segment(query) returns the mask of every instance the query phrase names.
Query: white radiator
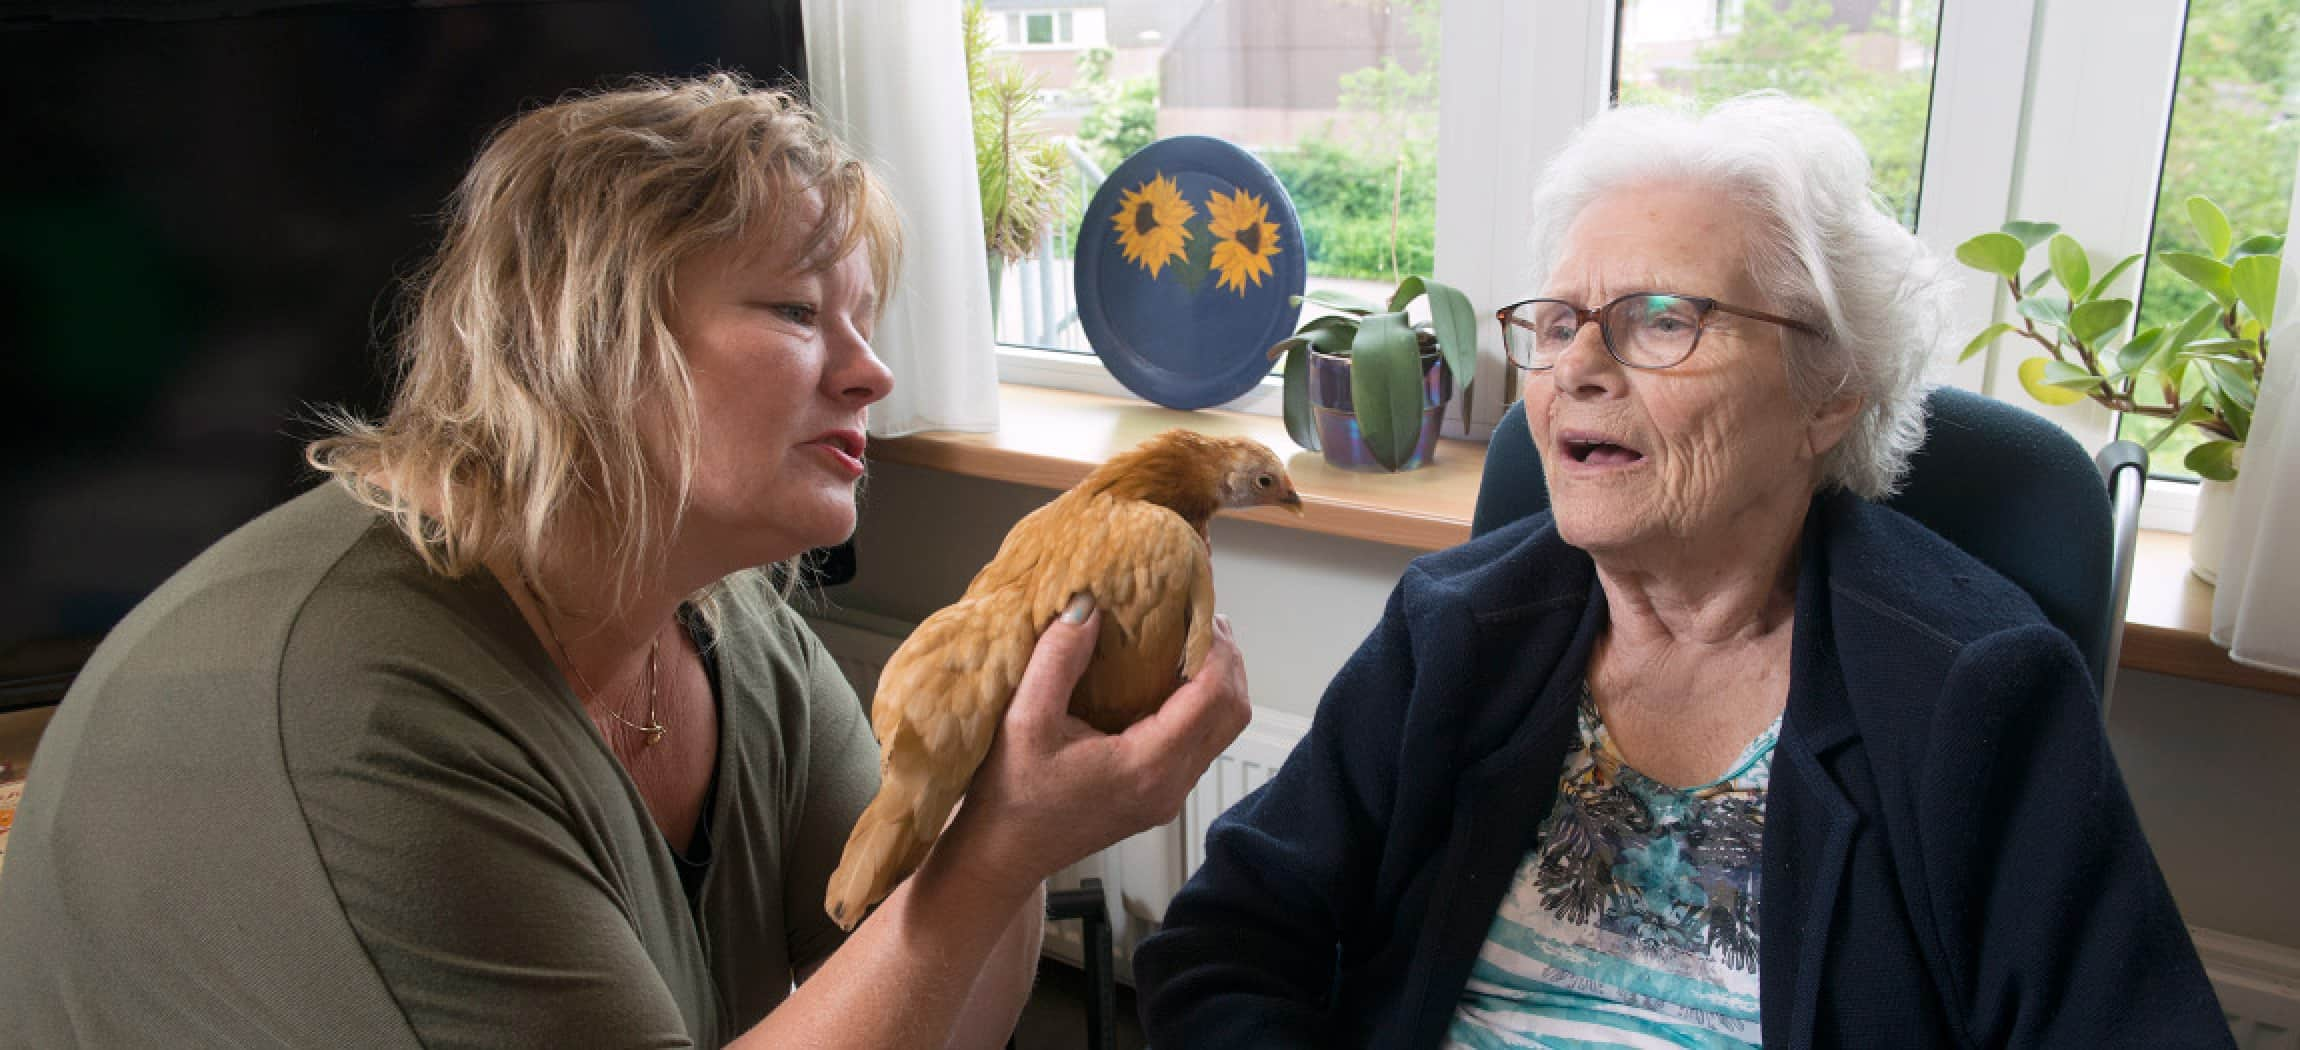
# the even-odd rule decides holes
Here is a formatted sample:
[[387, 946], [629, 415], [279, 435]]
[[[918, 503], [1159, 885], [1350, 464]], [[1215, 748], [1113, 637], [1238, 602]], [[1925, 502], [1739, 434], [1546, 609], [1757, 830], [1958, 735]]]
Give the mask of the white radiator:
[[[1131, 981], [1131, 949], [1154, 928], [1170, 899], [1203, 860], [1206, 831], [1215, 818], [1272, 777], [1310, 726], [1307, 718], [1257, 706], [1250, 727], [1205, 771], [1177, 822], [1139, 835], [1057, 874], [1054, 888], [1074, 888], [1083, 878], [1100, 878], [1110, 899], [1120, 976]], [[2300, 951], [2205, 929], [2193, 929], [2193, 935], [2241, 1050], [2300, 1050]], [[878, 672], [910, 627], [899, 622], [841, 612], [838, 620], [811, 618], [811, 623], [860, 696], [867, 702], [877, 683]], [[1073, 924], [1062, 923], [1046, 929], [1047, 952], [1075, 965], [1081, 959], [1080, 937]]]

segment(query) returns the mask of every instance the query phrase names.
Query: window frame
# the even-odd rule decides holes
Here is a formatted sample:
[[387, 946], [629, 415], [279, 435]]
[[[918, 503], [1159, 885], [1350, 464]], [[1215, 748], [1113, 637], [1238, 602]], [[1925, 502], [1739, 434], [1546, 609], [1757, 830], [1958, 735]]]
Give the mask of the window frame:
[[[2050, 219], [2109, 260], [2147, 248], [2176, 82], [2187, 0], [2095, 0], [2084, 6], [2029, 0], [1942, 0], [1915, 234], [1947, 258], [1962, 240], [2014, 218]], [[1442, 0], [1435, 273], [1479, 304], [1508, 302], [1534, 282], [1523, 231], [1538, 171], [1580, 125], [1609, 104], [1622, 0], [1549, 0], [1535, 5], [1492, 0]], [[2091, 450], [2114, 438], [2113, 415], [2088, 400], [2060, 408], [2036, 404], [2018, 386], [2018, 348], [1996, 347], [1960, 365], [1945, 345], [1935, 380], [2017, 403], [2058, 423]], [[1484, 441], [1508, 407], [1511, 379], [1492, 325], [1480, 324], [1476, 382], [1447, 410], [1446, 435]], [[1001, 380], [1126, 395], [1094, 357], [999, 344]], [[2009, 314], [2009, 299], [1993, 282], [1961, 269], [1954, 332], [1975, 332]], [[2149, 487], [2143, 527], [2186, 531], [2193, 515], [2194, 485], [2160, 479]], [[1227, 408], [1276, 414], [1283, 398], [1274, 376]], [[2085, 126], [2113, 113], [2122, 133], [2078, 147], [2073, 141]], [[1535, 63], [1511, 60], [1537, 41], [1571, 41], [1543, 52], [1574, 59]], [[1545, 99], [1539, 107], [1511, 104], [1510, 99]]]

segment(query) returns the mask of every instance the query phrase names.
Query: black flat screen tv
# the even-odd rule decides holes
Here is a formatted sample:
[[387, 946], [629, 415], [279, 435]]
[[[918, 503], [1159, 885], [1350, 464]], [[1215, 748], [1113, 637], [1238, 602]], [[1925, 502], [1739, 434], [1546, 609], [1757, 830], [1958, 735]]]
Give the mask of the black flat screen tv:
[[164, 578], [232, 529], [316, 482], [299, 457], [316, 406], [339, 405], [373, 415], [382, 402], [398, 283], [436, 245], [440, 207], [488, 132], [522, 109], [636, 76], [735, 70], [772, 84], [804, 77], [798, 0], [242, 3], [0, 4], [0, 299], [0, 710], [55, 701], [99, 638]]

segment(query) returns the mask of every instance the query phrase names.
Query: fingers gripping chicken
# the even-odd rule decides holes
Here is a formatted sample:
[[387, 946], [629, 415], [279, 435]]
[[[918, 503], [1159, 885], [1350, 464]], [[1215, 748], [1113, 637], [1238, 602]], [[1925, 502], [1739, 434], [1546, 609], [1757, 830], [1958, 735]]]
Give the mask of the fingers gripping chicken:
[[886, 663], [874, 698], [871, 723], [882, 753], [881, 787], [853, 830], [826, 894], [826, 911], [847, 930], [922, 862], [989, 749], [1042, 630], [1079, 594], [1091, 595], [1104, 618], [1093, 658], [1073, 692], [1069, 712], [1101, 731], [1116, 733], [1149, 714], [1184, 680], [1196, 675], [1213, 641], [1214, 592], [1206, 526], [1219, 509], [1275, 505], [1301, 512], [1301, 501], [1281, 464], [1267, 448], [1250, 440], [1212, 438], [1180, 429], [1166, 432], [1109, 461], [1068, 492], [1019, 521], [958, 601], [924, 620]]

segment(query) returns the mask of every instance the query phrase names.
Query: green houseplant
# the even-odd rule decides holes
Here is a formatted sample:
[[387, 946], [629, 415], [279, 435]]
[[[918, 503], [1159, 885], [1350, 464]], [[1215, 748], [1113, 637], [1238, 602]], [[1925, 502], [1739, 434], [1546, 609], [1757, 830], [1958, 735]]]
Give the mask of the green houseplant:
[[[2182, 427], [2193, 427], [2207, 437], [2184, 458], [2185, 466], [2207, 480], [2234, 480], [2267, 361], [2267, 330], [2273, 323], [2283, 237], [2266, 233], [2238, 240], [2220, 207], [2197, 195], [2186, 200], [2188, 218], [2205, 252], [2168, 251], [2157, 254], [2169, 269], [2203, 292], [2209, 300], [2179, 321], [2124, 334], [2135, 303], [2108, 294], [2110, 286], [2144, 255], [2127, 256], [2095, 279], [2089, 256], [2078, 242], [2051, 223], [2014, 222], [1961, 243], [1955, 254], [1964, 264], [2005, 281], [2020, 320], [1993, 324], [1971, 339], [1959, 359], [1968, 358], [2009, 334], [2042, 350], [2019, 365], [2019, 380], [2032, 397], [2047, 404], [2068, 404], [2088, 397], [2111, 409], [2170, 421], [2149, 444], [2150, 452]], [[2040, 243], [2046, 248], [2043, 269], [2024, 278], [2029, 256]]]
[[[1444, 404], [1466, 387], [1476, 365], [1475, 313], [1467, 297], [1452, 287], [1417, 276], [1402, 279], [1384, 306], [1341, 293], [1321, 290], [1296, 298], [1340, 311], [1304, 322], [1293, 336], [1271, 347], [1271, 358], [1284, 357], [1284, 414], [1290, 437], [1305, 448], [1322, 451], [1329, 463], [1349, 469], [1407, 470], [1428, 463]], [[1417, 324], [1409, 318], [1408, 307], [1426, 295], [1431, 319]]]
[[991, 54], [994, 40], [981, 0], [970, 0], [964, 11], [964, 53], [971, 103], [972, 125], [991, 297], [995, 316], [1005, 264], [1034, 255], [1067, 198], [1066, 158], [1060, 143], [1048, 137], [1038, 123], [1040, 113], [1039, 80], [1011, 60]]

